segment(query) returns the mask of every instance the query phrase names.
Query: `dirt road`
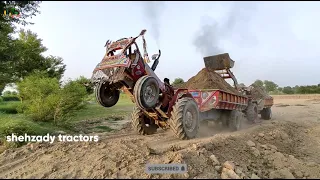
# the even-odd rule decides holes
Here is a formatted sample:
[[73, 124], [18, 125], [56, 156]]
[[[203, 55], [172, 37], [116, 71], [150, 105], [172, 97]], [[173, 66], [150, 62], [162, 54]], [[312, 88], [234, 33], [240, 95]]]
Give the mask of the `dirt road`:
[[[13, 150], [8, 150], [0, 155], [0, 178], [122, 178], [320, 178], [320, 100], [306, 100], [276, 99], [272, 119], [256, 125], [249, 125], [243, 124], [244, 129], [237, 132], [229, 132], [218, 127], [202, 127], [198, 138], [187, 141], [177, 140], [170, 131], [164, 132], [159, 131], [156, 135], [148, 136], [138, 136], [130, 129], [128, 124], [119, 132], [112, 134], [99, 134], [101, 142], [83, 143], [76, 142], [70, 143], [64, 143], [56, 142], [51, 145], [47, 143], [29, 145]], [[171, 174], [149, 175], [144, 172], [146, 163], [184, 163], [188, 165], [188, 172], [184, 174]]]

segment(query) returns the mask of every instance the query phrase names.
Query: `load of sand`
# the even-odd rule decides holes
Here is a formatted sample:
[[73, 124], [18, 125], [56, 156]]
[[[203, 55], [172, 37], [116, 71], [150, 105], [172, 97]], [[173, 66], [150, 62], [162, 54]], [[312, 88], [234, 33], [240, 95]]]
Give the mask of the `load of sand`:
[[251, 92], [251, 96], [254, 97], [252, 98], [257, 100], [260, 99], [266, 99], [273, 98], [269, 95], [268, 94], [264, 88], [259, 86], [260, 85], [253, 84], [249, 85], [252, 87]]
[[233, 94], [239, 94], [239, 92], [222, 78], [219, 74], [214, 71], [210, 70], [206, 68], [203, 68], [197, 75], [190, 78], [186, 83], [179, 85], [178, 89], [179, 88], [196, 89], [220, 89]]

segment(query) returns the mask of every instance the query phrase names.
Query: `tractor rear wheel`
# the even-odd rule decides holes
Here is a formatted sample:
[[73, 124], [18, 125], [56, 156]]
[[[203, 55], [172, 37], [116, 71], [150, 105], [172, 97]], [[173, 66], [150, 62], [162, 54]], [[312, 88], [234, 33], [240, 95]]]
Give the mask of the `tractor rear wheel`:
[[266, 108], [264, 108], [261, 112], [261, 118], [265, 120], [270, 120], [272, 117], [272, 112], [270, 107]]
[[194, 99], [189, 97], [184, 97], [180, 99], [179, 99], [173, 107], [173, 109], [171, 113], [171, 117], [168, 122], [169, 122], [169, 125], [173, 132], [178, 138], [183, 140], [195, 138], [198, 132], [199, 128], [199, 111], [198, 106]]
[[141, 77], [136, 83], [134, 87], [134, 96], [136, 105], [142, 109], [147, 109], [145, 110], [151, 109], [155, 107], [158, 101], [159, 97], [160, 90], [159, 87], [157, 80], [154, 77], [146, 75], [146, 76]]
[[258, 116], [258, 108], [256, 103], [249, 102], [249, 104], [246, 111], [246, 116], [248, 121], [252, 123], [253, 123], [257, 120]]
[[229, 124], [229, 128], [233, 131], [238, 131], [241, 127], [242, 120], [243, 118], [243, 114], [240, 112], [236, 110], [232, 110], [230, 113]]
[[143, 135], [150, 135], [156, 133], [158, 128], [158, 125], [154, 124], [151, 119], [145, 116], [142, 110], [138, 108], [134, 108], [134, 109], [131, 115], [132, 125], [133, 128], [138, 134]]
[[96, 86], [95, 90], [95, 94], [97, 102], [101, 105], [105, 107], [111, 107], [115, 105], [118, 101], [120, 96], [120, 91], [114, 88], [110, 87], [107, 82], [102, 81]]

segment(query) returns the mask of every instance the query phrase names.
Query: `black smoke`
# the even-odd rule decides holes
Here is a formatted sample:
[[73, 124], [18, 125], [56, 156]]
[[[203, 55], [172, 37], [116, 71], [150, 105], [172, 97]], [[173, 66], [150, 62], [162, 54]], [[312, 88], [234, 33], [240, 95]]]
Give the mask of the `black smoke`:
[[[209, 56], [218, 54], [226, 52], [222, 45], [223, 41], [228, 40], [234, 43], [238, 43], [239, 41], [244, 42], [250, 43], [254, 40], [254, 36], [247, 30], [250, 26], [250, 18], [254, 15], [256, 4], [251, 2], [232, 2], [231, 7], [223, 20], [219, 22], [213, 18], [207, 19], [206, 23], [202, 25], [196, 34], [196, 36], [193, 41], [193, 44], [201, 54], [203, 56]], [[232, 35], [236, 35], [239, 39], [230, 39]]]
[[165, 7], [165, 2], [157, 1], [143, 1], [145, 2], [141, 2], [143, 7], [143, 13], [147, 22], [147, 23], [151, 29], [150, 30], [152, 31], [150, 31], [158, 46], [160, 45], [160, 28], [161, 16], [164, 11]]

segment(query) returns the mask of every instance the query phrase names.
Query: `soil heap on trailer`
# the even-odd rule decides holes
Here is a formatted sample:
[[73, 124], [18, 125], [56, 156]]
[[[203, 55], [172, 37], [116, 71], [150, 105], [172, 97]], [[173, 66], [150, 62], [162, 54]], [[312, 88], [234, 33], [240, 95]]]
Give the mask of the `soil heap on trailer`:
[[213, 70], [206, 68], [204, 68], [200, 71], [199, 71], [197, 75], [192, 77], [186, 82], [180, 85], [179, 84], [179, 88], [196, 89], [220, 89], [230, 93], [237, 94], [239, 94], [239, 91], [233, 87], [228, 83], [217, 73]]

